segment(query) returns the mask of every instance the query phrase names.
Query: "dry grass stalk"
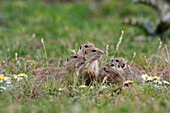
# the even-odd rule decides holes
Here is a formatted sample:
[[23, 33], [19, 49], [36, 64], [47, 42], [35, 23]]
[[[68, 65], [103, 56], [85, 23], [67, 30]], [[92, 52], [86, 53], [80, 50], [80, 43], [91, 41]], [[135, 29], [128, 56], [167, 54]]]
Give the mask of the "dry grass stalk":
[[[161, 39], [159, 39], [160, 41], [157, 53], [157, 56], [159, 56], [161, 47], [162, 47], [162, 43]], [[154, 75], [156, 75], [157, 71], [158, 59], [158, 57], [155, 62], [157, 62], [155, 64], [154, 71]]]
[[104, 84], [107, 79], [108, 76], [104, 77], [103, 82], [102, 80], [101, 86]]
[[102, 64], [103, 66], [106, 61], [107, 63], [108, 55], [109, 55], [108, 51], [109, 45], [106, 45], [106, 54], [102, 62]]
[[[45, 55], [47, 66], [48, 68], [48, 62], [46, 50], [45, 44], [43, 39], [42, 37], [41, 42], [43, 44], [44, 52], [45, 50]], [[48, 78], [46, 74], [46, 76], [47, 82], [44, 84], [49, 85], [47, 84], [48, 82]]]
[[169, 65], [169, 53], [167, 45], [165, 45], [165, 49], [167, 54], [167, 59], [165, 56], [165, 60]]
[[75, 50], [71, 50], [72, 53], [73, 51], [73, 54], [76, 54], [76, 51]]
[[131, 66], [133, 64], [133, 60], [136, 56], [136, 52], [134, 52], [131, 62]]
[[41, 43], [43, 44], [44, 52], [45, 50], [45, 55], [47, 66], [48, 68], [48, 62], [46, 50], [45, 44], [43, 38], [41, 38]]
[[124, 32], [122, 29], [121, 36], [119, 39], [119, 42], [117, 43], [116, 50], [114, 54], [114, 58], [119, 49], [119, 47], [122, 41]]
[[17, 62], [18, 58], [18, 53], [15, 53], [15, 59]]

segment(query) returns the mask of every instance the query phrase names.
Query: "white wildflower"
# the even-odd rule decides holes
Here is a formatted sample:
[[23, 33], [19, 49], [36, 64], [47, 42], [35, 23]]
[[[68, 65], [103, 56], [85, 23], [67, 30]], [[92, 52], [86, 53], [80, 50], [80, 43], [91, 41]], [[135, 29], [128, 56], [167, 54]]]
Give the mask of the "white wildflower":
[[19, 75], [14, 75], [14, 79], [16, 79], [18, 81], [22, 80], [23, 78], [18, 74]]
[[126, 84], [133, 83], [133, 81], [130, 81], [128, 80], [123, 83]]
[[18, 74], [23, 78], [27, 78], [27, 74], [24, 73], [20, 73], [22, 74]]
[[0, 86], [0, 91], [5, 91], [6, 89], [6, 87]]
[[152, 81], [153, 79], [153, 77], [146, 75], [148, 74], [143, 74], [142, 77], [144, 81]]
[[106, 89], [107, 88], [104, 84], [103, 86], [102, 84], [101, 89]]
[[153, 80], [160, 80], [160, 77], [156, 76], [155, 77], [154, 75]]
[[162, 83], [168, 85], [170, 84], [168, 81], [163, 80]]
[[161, 81], [157, 80], [156, 80], [153, 82], [159, 85], [163, 84], [162, 83]]
[[94, 89], [94, 86], [91, 86], [90, 89]]
[[79, 88], [86, 88], [88, 86], [84, 85], [80, 85]]

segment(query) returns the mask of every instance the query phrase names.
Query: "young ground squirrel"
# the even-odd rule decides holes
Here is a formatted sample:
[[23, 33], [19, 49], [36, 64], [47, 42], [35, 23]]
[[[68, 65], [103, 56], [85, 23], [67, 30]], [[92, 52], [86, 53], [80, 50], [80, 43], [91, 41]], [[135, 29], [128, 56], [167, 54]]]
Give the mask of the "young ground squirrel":
[[107, 63], [103, 66], [100, 68], [98, 77], [98, 81], [101, 81], [102, 82], [106, 76], [106, 81], [109, 83], [117, 84], [119, 85], [128, 80], [134, 81], [134, 80], [138, 82], [136, 83], [141, 83], [142, 81], [142, 76], [141, 78], [140, 73], [138, 73], [135, 69], [131, 72], [129, 68], [122, 69], [122, 67], [118, 64], [120, 63], [114, 62], [109, 62]]
[[82, 44], [79, 49], [78, 52], [78, 54], [84, 55], [84, 51], [88, 48], [94, 48], [95, 47], [93, 43], [84, 43], [86, 44]]
[[85, 66], [81, 66], [78, 72], [78, 76], [80, 81], [84, 80], [86, 85], [89, 85], [91, 81], [92, 81], [96, 80], [97, 74], [95, 72], [94, 67], [93, 69], [94, 65], [94, 61], [95, 61], [101, 57], [103, 53], [103, 51], [97, 48], [91, 47], [93, 48], [87, 48], [84, 52], [86, 61], [86, 65]]
[[[82, 44], [79, 49], [78, 52], [78, 54], [80, 54], [84, 56], [85, 54], [84, 53], [86, 49], [91, 48], [95, 48], [95, 45], [92, 43], [84, 43], [86, 44]], [[95, 72], [98, 76], [98, 69], [99, 71], [98, 66], [98, 61], [96, 60], [93, 62], [93, 66], [91, 67]]]
[[60, 80], [64, 77], [70, 73], [72, 73], [70, 74], [74, 73], [74, 71], [78, 70], [85, 62], [85, 61], [82, 55], [75, 54], [70, 56], [69, 56], [66, 61], [62, 67], [49, 67], [41, 68], [37, 69], [34, 73], [38, 76], [36, 76], [35, 80], [44, 81], [46, 79], [51, 80], [53, 78], [56, 80]]
[[120, 57], [116, 57], [118, 58], [113, 58], [112, 57], [111, 62], [117, 62], [122, 68], [126, 68], [127, 67], [127, 63], [125, 59]]
[[[138, 79], [140, 78], [141, 75], [142, 77], [142, 72], [136, 68], [131, 66], [127, 64], [127, 61], [123, 58], [114, 58], [110, 60], [112, 61], [110, 62], [116, 62], [122, 67], [124, 71], [129, 73], [130, 72], [133, 76], [135, 79], [137, 77]], [[141, 81], [139, 80], [137, 80], [137, 81]], [[138, 78], [137, 76], [139, 76]]]
[[122, 74], [123, 74], [123, 70], [120, 65], [116, 62], [109, 62], [105, 64], [106, 65], [100, 67], [98, 78], [98, 82], [102, 82], [106, 76], [106, 82], [109, 83], [118, 84], [122, 84], [122, 83], [125, 79]]

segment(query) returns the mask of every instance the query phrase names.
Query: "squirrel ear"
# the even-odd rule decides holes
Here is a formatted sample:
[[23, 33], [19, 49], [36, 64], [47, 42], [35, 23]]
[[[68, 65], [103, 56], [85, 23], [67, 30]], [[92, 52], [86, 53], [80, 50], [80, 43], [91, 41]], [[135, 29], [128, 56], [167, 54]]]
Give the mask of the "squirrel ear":
[[67, 61], [69, 61], [69, 58], [67, 58]]

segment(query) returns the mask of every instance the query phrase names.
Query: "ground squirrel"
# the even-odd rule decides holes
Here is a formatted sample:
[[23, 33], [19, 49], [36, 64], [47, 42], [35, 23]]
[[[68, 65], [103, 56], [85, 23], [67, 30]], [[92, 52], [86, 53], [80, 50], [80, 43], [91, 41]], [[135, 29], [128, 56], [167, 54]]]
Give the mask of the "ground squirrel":
[[125, 59], [120, 57], [116, 57], [118, 58], [113, 58], [112, 57], [111, 62], [117, 62], [122, 68], [126, 68], [127, 67], [127, 63]]
[[99, 72], [98, 78], [98, 82], [103, 82], [103, 81], [106, 76], [106, 81], [107, 83], [120, 84], [124, 81], [125, 81], [125, 79], [122, 74], [123, 74], [123, 70], [120, 65], [116, 62], [109, 62], [104, 65], [100, 67]]
[[106, 80], [108, 83], [119, 84], [117, 85], [124, 84], [122, 83], [128, 80], [132, 80], [131, 81], [135, 80], [138, 82], [136, 83], [141, 83], [142, 81], [142, 77], [141, 77], [139, 72], [135, 70], [137, 69], [133, 68], [132, 69], [131, 71], [129, 68], [127, 68], [123, 69], [119, 64], [120, 63], [114, 62], [109, 62], [104, 65], [105, 66], [100, 67], [98, 78], [98, 81], [103, 81], [106, 76]]
[[[95, 48], [95, 45], [92, 43], [84, 43], [86, 44], [82, 44], [79, 49], [78, 52], [78, 54], [80, 54], [84, 56], [84, 53], [86, 49], [91, 48]], [[96, 60], [93, 62], [93, 66], [91, 67], [95, 72], [98, 76], [98, 69], [99, 71], [98, 65], [98, 61]]]
[[34, 72], [37, 76], [36, 75], [35, 80], [44, 81], [46, 78], [50, 80], [53, 78], [55, 78], [55, 80], [60, 80], [64, 77], [66, 77], [63, 75], [66, 75], [70, 73], [74, 73], [74, 71], [78, 70], [80, 66], [81, 67], [85, 62], [85, 61], [82, 55], [76, 54], [69, 56], [66, 61], [62, 67], [50, 67], [40, 68], [38, 69]]
[[[123, 58], [117, 57], [119, 58], [115, 58], [111, 59], [111, 62], [117, 62], [123, 69], [126, 73], [131, 73], [133, 76], [133, 78], [136, 78], [138, 82], [142, 80], [140, 79], [142, 75], [142, 72], [136, 68], [127, 64], [127, 61]], [[137, 77], [138, 76], [140, 77]]]
[[86, 85], [89, 85], [91, 81], [94, 81], [96, 79], [97, 75], [93, 67], [94, 67], [94, 61], [95, 61], [101, 57], [103, 53], [103, 51], [97, 48], [91, 47], [93, 48], [87, 48], [84, 52], [86, 61], [86, 65], [85, 66], [81, 66], [78, 72], [78, 76], [80, 81], [82, 81], [82, 79], [84, 80]]

